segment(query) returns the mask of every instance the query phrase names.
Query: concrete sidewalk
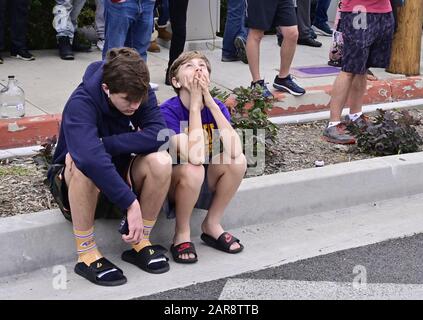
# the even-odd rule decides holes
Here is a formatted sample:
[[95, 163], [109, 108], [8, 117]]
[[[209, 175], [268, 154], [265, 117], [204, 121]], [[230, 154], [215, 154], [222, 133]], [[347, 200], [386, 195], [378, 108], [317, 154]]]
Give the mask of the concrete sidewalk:
[[[60, 59], [57, 54], [57, 50], [35, 51], [36, 61], [27, 62], [5, 57], [5, 64], [0, 65], [0, 85], [6, 85], [8, 75], [15, 75], [25, 92], [27, 103], [26, 117], [20, 119], [0, 120], [0, 149], [6, 149], [41, 144], [46, 138], [58, 134], [58, 130], [64, 105], [72, 92], [78, 85], [86, 68], [90, 63], [101, 59], [100, 51], [94, 48], [91, 53], [77, 53], [75, 61], [65, 61]], [[310, 78], [297, 78], [298, 82], [307, 89], [307, 94], [301, 97], [296, 97], [275, 91], [276, 102], [270, 113], [271, 117], [289, 116], [294, 114], [316, 112], [326, 110], [330, 99], [331, 91], [335, 76], [325, 76]], [[364, 104], [370, 105], [423, 98], [423, 77], [408, 77], [390, 74], [381, 69], [372, 69], [380, 81], [369, 82]], [[248, 65], [238, 62], [221, 62], [221, 49], [215, 45], [220, 41], [207, 43], [209, 50], [205, 51], [212, 64], [212, 86], [229, 90], [239, 86], [249, 86], [251, 79]], [[151, 81], [156, 83], [160, 86], [157, 92], [159, 103], [175, 95], [172, 88], [164, 84], [164, 77], [167, 66], [169, 51], [165, 48], [159, 53], [149, 53], [148, 64], [151, 75]], [[318, 37], [323, 43], [323, 48], [313, 48], [305, 46], [298, 46], [292, 67], [302, 67], [316, 65], [326, 65], [331, 41], [331, 37]], [[261, 49], [261, 66], [262, 76], [271, 84], [277, 72], [279, 64], [279, 48], [276, 42], [276, 36], [264, 36]], [[422, 56], [422, 72], [423, 70], [423, 54]], [[228, 105], [234, 102], [229, 100]], [[283, 120], [278, 119], [280, 124]]]
[[[5, 63], [0, 66], [0, 84], [6, 85], [8, 75], [15, 75], [26, 94], [27, 106], [26, 116], [34, 116], [61, 113], [66, 102], [72, 92], [81, 81], [84, 72], [89, 63], [101, 59], [101, 52], [94, 48], [91, 53], [76, 53], [74, 61], [65, 61], [60, 59], [56, 50], [32, 51], [36, 57], [35, 61], [27, 62], [5, 57]], [[221, 62], [221, 49], [210, 43], [209, 47], [213, 49], [205, 52], [212, 64], [212, 85], [230, 90], [238, 86], [249, 86], [251, 79], [248, 65], [238, 62]], [[162, 48], [161, 53], [148, 53], [148, 64], [151, 75], [151, 81], [160, 84], [157, 94], [159, 101], [163, 101], [175, 95], [172, 88], [164, 84], [164, 79], [169, 53], [168, 49]], [[298, 46], [292, 67], [323, 65], [327, 63], [331, 37], [319, 37], [318, 40], [324, 43], [321, 48], [313, 48], [305, 46]], [[276, 36], [264, 36], [261, 49], [261, 67], [262, 75], [271, 84], [279, 66], [279, 48], [276, 42]], [[323, 87], [332, 85], [336, 76], [326, 76], [313, 78], [297, 78], [298, 82], [305, 87]], [[404, 78], [404, 76], [390, 74], [381, 69], [373, 69], [374, 73], [381, 80]], [[422, 74], [423, 72], [423, 55], [422, 57]]]

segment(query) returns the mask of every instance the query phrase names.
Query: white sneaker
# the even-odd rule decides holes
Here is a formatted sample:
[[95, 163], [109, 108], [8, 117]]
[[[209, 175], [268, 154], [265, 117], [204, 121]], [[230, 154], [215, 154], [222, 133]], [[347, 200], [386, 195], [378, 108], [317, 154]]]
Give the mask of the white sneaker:
[[97, 44], [96, 43], [97, 48], [101, 51], [103, 51], [105, 40], [103, 39], [98, 39]]
[[159, 85], [157, 83], [153, 83], [151, 82], [149, 83], [152, 90], [154, 91], [158, 91], [159, 89]]

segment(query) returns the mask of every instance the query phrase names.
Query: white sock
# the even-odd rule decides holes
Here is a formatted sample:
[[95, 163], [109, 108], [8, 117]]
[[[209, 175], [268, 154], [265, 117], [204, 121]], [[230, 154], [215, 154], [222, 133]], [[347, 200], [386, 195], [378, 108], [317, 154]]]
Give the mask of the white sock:
[[360, 112], [353, 114], [349, 114], [349, 119], [352, 121], [356, 121], [363, 113], [364, 112]]
[[340, 121], [335, 121], [333, 122], [329, 122], [327, 127], [329, 128], [337, 125], [340, 124]]

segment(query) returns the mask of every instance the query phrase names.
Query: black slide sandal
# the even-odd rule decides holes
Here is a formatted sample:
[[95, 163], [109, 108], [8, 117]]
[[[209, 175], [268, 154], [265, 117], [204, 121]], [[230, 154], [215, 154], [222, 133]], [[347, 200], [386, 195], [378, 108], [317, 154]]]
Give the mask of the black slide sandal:
[[83, 262], [80, 262], [75, 265], [74, 271], [79, 275], [85, 278], [91, 282], [98, 285], [103, 286], [117, 286], [125, 284], [127, 282], [127, 278], [123, 274], [122, 270], [120, 269], [108, 260], [103, 257], [90, 264], [89, 266]]
[[[125, 261], [129, 263], [133, 264], [137, 266], [148, 273], [159, 274], [169, 271], [170, 267], [167, 261], [170, 260], [163, 254], [168, 251], [163, 247], [159, 245], [152, 245], [144, 248], [138, 252], [133, 249], [123, 252], [121, 258]], [[158, 259], [162, 259], [165, 261], [153, 261]], [[152, 267], [157, 264], [159, 267]]]
[[[229, 253], [234, 254], [241, 252], [244, 248], [244, 247], [240, 242], [240, 240], [233, 236], [229, 233], [225, 232], [220, 235], [218, 239], [215, 239], [209, 235], [204, 233], [202, 233], [201, 238], [207, 245], [216, 249], [222, 251]], [[236, 242], [238, 242], [240, 246], [240, 248], [232, 250], [230, 250], [231, 245]]]

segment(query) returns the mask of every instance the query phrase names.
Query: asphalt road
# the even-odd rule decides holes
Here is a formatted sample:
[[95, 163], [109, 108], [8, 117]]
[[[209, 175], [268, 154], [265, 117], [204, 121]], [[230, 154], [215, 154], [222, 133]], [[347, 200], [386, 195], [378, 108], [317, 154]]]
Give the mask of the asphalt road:
[[[325, 291], [332, 290], [329, 298], [340, 299], [356, 299], [347, 288], [352, 288], [354, 284], [359, 285], [366, 285], [370, 288], [376, 287], [372, 292], [378, 294], [383, 293], [385, 298], [393, 298], [393, 292], [400, 293], [400, 299], [419, 299], [423, 294], [423, 244], [423, 234], [418, 234], [410, 237], [394, 239], [362, 247], [341, 251], [255, 272], [241, 274], [236, 276], [198, 284], [153, 295], [137, 298], [144, 300], [200, 300], [231, 299], [230, 291], [235, 290], [234, 298], [239, 299], [272, 299], [276, 297], [302, 299], [324, 298]], [[254, 297], [247, 293], [249, 285], [253, 285], [259, 294]], [[275, 288], [286, 292], [281, 296], [281, 291], [275, 297]], [[310, 297], [310, 292], [321, 292]], [[229, 286], [231, 290], [226, 290]]]

